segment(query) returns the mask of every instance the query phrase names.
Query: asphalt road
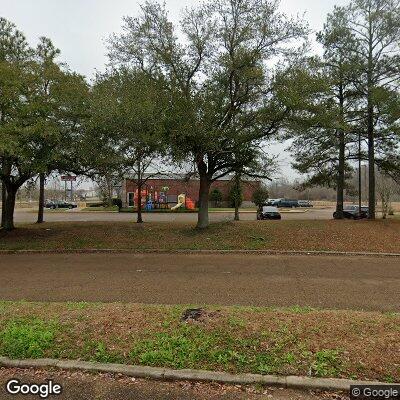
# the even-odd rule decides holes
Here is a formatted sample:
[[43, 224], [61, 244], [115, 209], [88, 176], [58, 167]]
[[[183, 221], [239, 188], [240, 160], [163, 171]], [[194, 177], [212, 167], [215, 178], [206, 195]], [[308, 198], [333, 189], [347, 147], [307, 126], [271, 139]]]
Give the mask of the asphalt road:
[[[135, 213], [99, 212], [86, 212], [73, 210], [69, 211], [56, 211], [58, 212], [49, 211], [45, 212], [45, 220], [48, 222], [71, 221], [133, 221], [137, 218]], [[197, 213], [144, 213], [143, 216], [144, 221], [155, 222], [153, 221], [166, 222], [176, 221], [187, 222], [195, 222], [197, 219]], [[301, 212], [295, 211], [282, 213], [282, 220], [301, 219], [331, 219], [333, 214], [333, 209], [330, 208], [326, 209], [312, 209]], [[35, 212], [22, 209], [17, 209], [15, 213], [15, 223], [35, 223], [37, 216]], [[234, 216], [233, 212], [210, 212], [210, 220], [214, 222], [233, 220]], [[242, 220], [256, 220], [256, 212], [243, 212], [240, 216]]]
[[400, 311], [400, 258], [321, 256], [282, 256], [239, 254], [124, 254], [38, 254], [0, 255], [0, 299], [7, 300], [50, 301], [82, 301], [127, 302], [169, 304], [200, 304], [274, 306], [291, 306], [295, 305], [339, 309], [358, 309], [388, 311]]
[[62, 394], [57, 396], [50, 396], [49, 399], [72, 400], [265, 400], [269, 399], [282, 400], [288, 400], [347, 399], [347, 396], [325, 393], [314, 393], [296, 390], [276, 388], [255, 389], [215, 384], [180, 382], [171, 382], [151, 381], [120, 376], [116, 377], [108, 374], [87, 374], [79, 372], [9, 369], [0, 369], [0, 399], [31, 400], [37, 400], [40, 396], [11, 395], [6, 392], [6, 384], [8, 380], [16, 378], [20, 380], [22, 384], [30, 383], [41, 384], [45, 383], [47, 379], [51, 379], [54, 383], [62, 386]]

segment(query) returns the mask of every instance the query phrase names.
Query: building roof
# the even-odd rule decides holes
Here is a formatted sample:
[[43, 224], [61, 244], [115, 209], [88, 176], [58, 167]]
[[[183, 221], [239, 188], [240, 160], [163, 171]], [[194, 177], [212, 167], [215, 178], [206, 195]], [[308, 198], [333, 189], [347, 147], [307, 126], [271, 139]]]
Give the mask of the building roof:
[[[171, 173], [145, 173], [144, 178], [151, 177], [148, 179], [152, 179], [175, 180], [179, 180], [183, 181], [192, 180], [199, 180], [198, 174]], [[228, 174], [218, 179], [218, 181], [230, 181], [233, 179], [234, 175], [232, 174]], [[131, 180], [135, 179], [135, 178], [135, 175], [125, 176], [126, 181], [127, 180]], [[255, 181], [258, 179], [247, 178], [244, 180], [249, 181]]]

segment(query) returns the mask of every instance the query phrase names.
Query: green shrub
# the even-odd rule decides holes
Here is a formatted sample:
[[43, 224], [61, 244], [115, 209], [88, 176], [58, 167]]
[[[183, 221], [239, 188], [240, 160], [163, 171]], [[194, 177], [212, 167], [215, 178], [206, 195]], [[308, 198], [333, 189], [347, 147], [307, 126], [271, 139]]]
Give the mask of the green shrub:
[[234, 208], [238, 207], [238, 209], [242, 205], [244, 197], [243, 198], [243, 193], [242, 186], [240, 181], [238, 182], [233, 181], [233, 183], [230, 188], [229, 197], [230, 206]]
[[104, 207], [104, 202], [98, 202], [94, 203], [91, 203], [86, 205], [86, 207], [91, 208], [95, 208]]
[[16, 319], [8, 322], [6, 326], [0, 334], [0, 352], [3, 356], [7, 356], [11, 358], [38, 358], [43, 357], [45, 353], [53, 344], [57, 330], [57, 325], [53, 322], [48, 322], [38, 319]]
[[119, 211], [122, 209], [122, 200], [119, 198], [113, 198], [112, 201], [113, 206], [117, 206]]
[[217, 188], [216, 188], [212, 190], [209, 196], [209, 200], [213, 202], [214, 202], [215, 207], [220, 207], [223, 196], [221, 191]]
[[263, 186], [261, 186], [253, 192], [252, 198], [252, 202], [259, 207], [262, 207], [267, 202], [269, 195], [267, 188], [266, 188]]

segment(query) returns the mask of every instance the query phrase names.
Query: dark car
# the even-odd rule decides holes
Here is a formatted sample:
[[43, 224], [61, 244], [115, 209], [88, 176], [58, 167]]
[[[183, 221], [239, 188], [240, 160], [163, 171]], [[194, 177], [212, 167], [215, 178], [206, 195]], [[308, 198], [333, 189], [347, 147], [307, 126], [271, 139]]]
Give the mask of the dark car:
[[258, 210], [257, 215], [257, 220], [275, 219], [279, 220], [281, 219], [281, 215], [276, 207], [268, 206], [264, 206]]
[[295, 208], [299, 207], [299, 204], [297, 200], [285, 199], [279, 199], [279, 200], [273, 203], [272, 205], [279, 208]]
[[63, 201], [49, 201], [45, 203], [45, 207], [47, 208], [54, 209], [60, 208], [69, 209], [77, 208], [77, 205], [74, 203]]
[[[343, 212], [344, 218], [349, 219], [355, 219], [353, 220], [360, 219], [364, 219], [368, 218], [369, 212], [369, 208], [365, 206], [361, 206], [361, 211], [359, 211], [359, 206], [355, 205], [348, 205], [344, 207]], [[337, 218], [337, 213], [336, 210], [333, 214], [333, 218]]]
[[299, 207], [308, 208], [312, 208], [313, 206], [313, 204], [308, 200], [298, 200], [298, 203]]

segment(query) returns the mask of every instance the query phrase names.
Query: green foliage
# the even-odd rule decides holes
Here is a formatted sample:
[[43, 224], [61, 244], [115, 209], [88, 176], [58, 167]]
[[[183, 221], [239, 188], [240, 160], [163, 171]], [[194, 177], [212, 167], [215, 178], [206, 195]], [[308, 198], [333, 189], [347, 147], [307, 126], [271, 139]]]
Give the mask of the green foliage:
[[5, 327], [0, 333], [0, 353], [11, 358], [39, 358], [44, 356], [46, 351], [53, 345], [58, 328], [56, 322], [46, 322], [40, 319], [33, 318], [35, 319], [17, 319], [9, 321]]
[[135, 168], [138, 161], [145, 163], [153, 157], [161, 155], [166, 143], [162, 139], [165, 106], [162, 86], [148, 78], [147, 75], [133, 69], [120, 69], [98, 76], [93, 88], [90, 101], [90, 119], [87, 124], [86, 149], [89, 155], [88, 166], [95, 173], [105, 174], [115, 171], [119, 172]]
[[[82, 146], [82, 153], [86, 155], [86, 166], [89, 175], [99, 182], [106, 183], [106, 195], [110, 206], [112, 194], [111, 184], [115, 185], [126, 174], [130, 175], [138, 188], [142, 187], [150, 177], [146, 173], [151, 169], [153, 174], [158, 167], [156, 162], [165, 156], [167, 145], [164, 135], [165, 122], [168, 103], [163, 85], [138, 69], [116, 68], [97, 77], [90, 96], [89, 109], [90, 117], [86, 123], [84, 140]], [[139, 213], [137, 222], [142, 222]], [[141, 202], [139, 207], [141, 211]]]
[[41, 37], [36, 49], [30, 48], [23, 34], [16, 29], [15, 25], [0, 17], [0, 177], [6, 189], [6, 204], [3, 225], [7, 230], [14, 229], [13, 216], [16, 192], [26, 182], [39, 174], [48, 174], [56, 169], [60, 171], [76, 171], [79, 167], [78, 150], [79, 130], [85, 110], [85, 96], [89, 88], [83, 77], [69, 71], [55, 60], [59, 52], [48, 38]]
[[316, 376], [321, 377], [326, 377], [328, 376], [333, 377], [338, 376], [341, 370], [341, 361], [339, 355], [340, 354], [338, 350], [321, 350], [316, 352], [314, 356], [314, 360], [311, 366], [311, 369]]
[[114, 198], [112, 201], [113, 205], [117, 207], [119, 211], [122, 209], [122, 199], [118, 198]]
[[222, 196], [222, 192], [217, 188], [216, 188], [212, 190], [209, 196], [209, 200], [214, 202], [215, 206], [215, 207], [219, 207], [223, 197]]
[[[110, 53], [115, 64], [129, 62], [145, 71], [155, 80], [162, 78], [170, 101], [167, 114], [165, 134], [174, 159], [194, 163], [200, 177], [206, 184], [200, 187], [198, 228], [208, 227], [208, 186], [217, 178], [251, 165], [256, 157], [261, 142], [274, 136], [283, 125], [289, 113], [287, 105], [279, 98], [275, 82], [267, 68], [269, 61], [281, 57], [290, 62], [295, 52], [292, 44], [297, 43], [307, 34], [307, 28], [301, 20], [288, 18], [278, 10], [277, 3], [248, 0], [237, 2], [226, 0], [215, 2], [211, 0], [186, 10], [178, 28], [169, 19], [165, 5], [150, 1], [142, 9], [142, 13], [136, 18], [126, 18], [122, 35], [114, 35], [110, 41]], [[174, 34], [179, 30], [183, 35]]]
[[267, 188], [263, 186], [258, 187], [253, 193], [252, 198], [252, 202], [258, 206], [258, 207], [262, 207], [265, 204], [268, 199], [269, 195]]
[[[99, 304], [96, 315], [87, 312], [86, 303], [69, 304], [46, 304], [46, 311], [58, 315], [68, 322], [61, 324], [36, 318], [1, 319], [0, 344], [0, 355], [16, 358], [34, 358], [41, 357], [81, 359], [109, 363], [129, 363], [182, 369], [189, 368], [226, 371], [235, 373], [288, 374], [328, 377], [347, 376], [357, 379], [356, 372], [364, 377], [377, 378], [374, 361], [377, 357], [384, 358], [385, 345], [378, 346], [376, 357], [359, 358], [356, 353], [351, 351], [351, 340], [344, 341], [344, 349], [324, 348], [323, 344], [335, 333], [328, 328], [341, 323], [353, 336], [361, 332], [371, 334], [374, 341], [398, 333], [398, 324], [387, 317], [386, 322], [380, 315], [359, 315], [332, 311], [316, 312], [315, 316], [299, 315], [296, 309], [280, 309], [275, 311], [262, 308], [224, 308], [214, 314], [215, 308], [210, 309], [210, 314], [204, 320], [190, 323], [181, 323], [179, 319], [185, 307], [130, 307], [121, 306], [115, 315], [115, 308]], [[27, 315], [44, 308], [40, 303], [7, 303], [12, 309], [6, 308], [6, 314]], [[397, 370], [388, 365], [378, 375], [383, 380], [397, 380]], [[106, 322], [107, 315], [120, 322], [110, 332], [105, 325], [99, 330], [99, 321]], [[127, 312], [133, 319], [128, 325], [120, 319], [120, 311]], [[330, 316], [325, 323], [315, 325], [316, 318], [323, 318], [327, 312]], [[384, 323], [385, 331], [376, 332], [375, 325]], [[144, 324], [142, 318], [136, 319], [136, 311], [140, 315], [148, 315]], [[342, 318], [341, 314], [355, 318]], [[373, 319], [366, 325], [366, 318]]]
[[284, 310], [288, 310], [290, 312], [298, 314], [306, 314], [314, 311], [317, 309], [307, 306], [302, 306], [294, 305], [296, 306], [289, 307]]
[[246, 321], [243, 319], [232, 316], [228, 318], [228, 324], [233, 327], [239, 327], [244, 328], [246, 325]]
[[166, 332], [156, 333], [153, 338], [136, 343], [131, 352], [130, 356], [134, 362], [152, 366], [164, 366], [174, 368], [188, 368], [193, 367], [199, 362], [208, 361], [210, 348], [214, 347], [218, 339], [216, 335], [209, 335], [200, 328], [196, 327], [184, 326], [178, 331], [172, 333]]
[[235, 180], [234, 179], [230, 188], [229, 195], [230, 206], [234, 208], [237, 207], [239, 208], [242, 205], [243, 201], [243, 192], [241, 184]]
[[123, 362], [123, 358], [119, 355], [107, 349], [107, 347], [104, 342], [100, 341], [94, 341], [90, 340], [85, 343], [84, 350], [86, 354], [87, 354], [91, 361], [95, 361], [105, 363], [119, 363]]
[[168, 331], [153, 334], [147, 339], [140, 340], [136, 342], [130, 354], [131, 362], [154, 366], [163, 366], [173, 368], [203, 368], [214, 369], [222, 366], [227, 369], [233, 367], [239, 371], [245, 370], [257, 373], [269, 373], [276, 372], [285, 365], [289, 365], [295, 362], [297, 356], [292, 352], [287, 351], [288, 347], [296, 346], [297, 339], [288, 332], [283, 331], [272, 338], [273, 345], [267, 350], [252, 351], [260, 346], [259, 338], [250, 336], [237, 338], [232, 331], [238, 330], [242, 331], [246, 329], [246, 320], [231, 316], [227, 321], [230, 330], [208, 330], [201, 326], [185, 325], [174, 328], [171, 323], [165, 324], [164, 328], [168, 328]]
[[81, 310], [86, 309], [92, 307], [90, 306], [92, 305], [87, 302], [82, 301], [80, 302], [67, 302], [67, 308], [70, 310]]

